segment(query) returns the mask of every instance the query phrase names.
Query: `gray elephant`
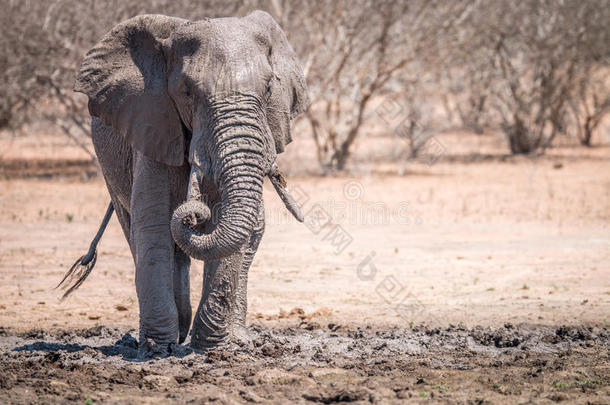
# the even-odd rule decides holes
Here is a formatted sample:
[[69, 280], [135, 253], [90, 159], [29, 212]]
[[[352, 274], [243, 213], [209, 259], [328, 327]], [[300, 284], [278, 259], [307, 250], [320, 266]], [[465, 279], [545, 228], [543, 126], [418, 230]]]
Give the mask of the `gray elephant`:
[[163, 15], [144, 15], [132, 18], [116, 26], [86, 54], [74, 90], [88, 95], [93, 142], [111, 198], [109, 210], [87, 256], [78, 260], [69, 273], [81, 265], [85, 267], [73, 288], [81, 284], [95, 262], [95, 247], [114, 208], [130, 247], [136, 267], [136, 284], [140, 313], [140, 347], [144, 344], [166, 347], [187, 337], [192, 319], [189, 295], [189, 256], [205, 261], [203, 293], [192, 327], [190, 344], [195, 348], [205, 348], [230, 342], [242, 342], [246, 335], [247, 283], [248, 271], [264, 231], [263, 178], [268, 175], [289, 210], [302, 222], [302, 215], [275, 163], [276, 157], [291, 140], [290, 121], [309, 106], [306, 84], [295, 55], [282, 30], [268, 13], [257, 11], [243, 18], [220, 18], [193, 22]]

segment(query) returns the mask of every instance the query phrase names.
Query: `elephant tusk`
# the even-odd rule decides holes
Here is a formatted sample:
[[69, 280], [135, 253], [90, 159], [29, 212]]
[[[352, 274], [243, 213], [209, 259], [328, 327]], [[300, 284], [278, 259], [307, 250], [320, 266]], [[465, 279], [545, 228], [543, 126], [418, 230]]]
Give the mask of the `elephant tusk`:
[[300, 207], [296, 200], [291, 195], [286, 187], [287, 184], [285, 178], [279, 170], [277, 164], [274, 162], [268, 174], [268, 176], [276, 191], [285, 205], [289, 212], [300, 222], [304, 222], [304, 217]]
[[193, 164], [191, 170], [189, 177], [188, 189], [187, 194], [187, 201], [197, 200], [198, 201], [202, 201], [201, 188], [201, 171], [197, 166]]

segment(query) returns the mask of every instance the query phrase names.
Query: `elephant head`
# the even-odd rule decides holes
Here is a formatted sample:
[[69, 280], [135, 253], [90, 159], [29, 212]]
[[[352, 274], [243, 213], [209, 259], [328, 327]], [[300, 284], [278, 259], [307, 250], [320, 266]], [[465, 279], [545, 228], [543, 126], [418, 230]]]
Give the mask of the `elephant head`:
[[[89, 96], [89, 113], [122, 134], [133, 148], [147, 157], [171, 166], [182, 166], [187, 159], [191, 167], [188, 200], [174, 212], [171, 225], [175, 241], [189, 256], [204, 260], [216, 260], [236, 252], [245, 242], [256, 223], [262, 199], [263, 177], [269, 176], [289, 210], [302, 220], [296, 204], [289, 194], [275, 164], [275, 158], [291, 140], [290, 120], [307, 108], [309, 103], [305, 80], [294, 53], [281, 29], [269, 14], [258, 11], [243, 18], [225, 18], [192, 22], [183, 19], [158, 15], [141, 15], [119, 24], [88, 52], [76, 80], [75, 90]], [[207, 196], [199, 194], [203, 183], [214, 184], [218, 195], [218, 217], [207, 234], [200, 224], [211, 219]]]

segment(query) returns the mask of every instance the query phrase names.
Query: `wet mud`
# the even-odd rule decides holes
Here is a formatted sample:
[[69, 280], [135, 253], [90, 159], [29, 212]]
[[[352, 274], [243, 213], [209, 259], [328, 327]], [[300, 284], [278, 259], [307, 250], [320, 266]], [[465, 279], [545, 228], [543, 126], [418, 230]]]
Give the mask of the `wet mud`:
[[368, 403], [438, 402], [443, 403], [610, 403], [610, 329], [604, 326], [584, 326], [506, 325], [500, 328], [431, 327], [393, 328], [356, 327], [307, 321], [299, 323], [264, 321], [250, 326], [252, 345], [195, 352], [187, 346], [173, 346], [169, 357], [144, 360], [139, 358], [135, 332], [103, 326], [88, 329], [20, 332], [0, 328], [0, 403], [155, 403], [159, 402], [196, 403], [339, 403], [343, 402]]

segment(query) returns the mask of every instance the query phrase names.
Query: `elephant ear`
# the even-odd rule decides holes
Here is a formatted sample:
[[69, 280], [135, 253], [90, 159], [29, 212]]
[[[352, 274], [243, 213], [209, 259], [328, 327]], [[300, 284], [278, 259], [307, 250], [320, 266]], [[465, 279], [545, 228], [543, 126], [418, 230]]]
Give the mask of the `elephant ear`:
[[134, 148], [153, 160], [174, 166], [179, 166], [184, 162], [185, 136], [180, 118], [167, 89], [167, 69], [161, 41], [168, 38], [177, 27], [187, 22], [183, 19], [158, 15], [142, 15], [130, 19], [116, 26], [86, 54], [76, 79], [74, 90], [86, 94], [89, 98], [88, 106], [90, 114], [121, 133]]
[[306, 82], [295, 53], [289, 43], [284, 32], [276, 22], [267, 12], [255, 11], [247, 17], [256, 21], [267, 34], [270, 40], [270, 60], [275, 77], [271, 80], [271, 94], [268, 102], [267, 113], [267, 120], [274, 138], [277, 153], [283, 152], [286, 145], [292, 141], [290, 130], [290, 121], [302, 112], [306, 111], [310, 104]]

